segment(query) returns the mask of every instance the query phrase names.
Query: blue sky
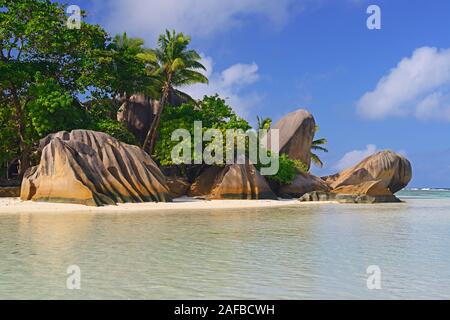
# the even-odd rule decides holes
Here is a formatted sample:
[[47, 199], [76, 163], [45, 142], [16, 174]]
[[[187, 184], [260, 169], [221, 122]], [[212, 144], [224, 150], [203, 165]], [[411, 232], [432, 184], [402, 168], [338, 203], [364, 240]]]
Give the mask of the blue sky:
[[[186, 89], [194, 96], [218, 92], [248, 120], [254, 124], [257, 115], [278, 119], [288, 112], [301, 108], [309, 110], [315, 117], [320, 127], [320, 135], [328, 138], [330, 153], [322, 156], [326, 164], [323, 169], [313, 169], [316, 174], [331, 174], [377, 150], [390, 149], [404, 154], [412, 161], [414, 173], [411, 187], [450, 187], [450, 49], [450, 0], [393, 0], [385, 1], [345, 0], [232, 0], [226, 1], [204, 0], [98, 0], [94, 1], [71, 1], [89, 13], [88, 22], [99, 23], [112, 33], [126, 31], [130, 35], [144, 38], [148, 46], [154, 46], [157, 34], [166, 28], [175, 28], [192, 36], [192, 46], [203, 55], [211, 81], [209, 87], [199, 86]], [[381, 7], [381, 30], [369, 30], [366, 25], [367, 15], [366, 10], [371, 3]]]

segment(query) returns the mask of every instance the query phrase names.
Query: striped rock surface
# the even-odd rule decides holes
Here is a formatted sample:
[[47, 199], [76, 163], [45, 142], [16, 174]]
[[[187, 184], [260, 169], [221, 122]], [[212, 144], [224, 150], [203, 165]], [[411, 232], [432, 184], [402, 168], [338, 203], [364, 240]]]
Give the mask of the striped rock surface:
[[39, 165], [28, 170], [23, 179], [21, 191], [21, 199], [26, 200], [80, 204], [92, 206], [110, 205], [129, 202], [137, 203], [142, 202], [160, 202], [171, 201], [171, 197], [164, 177], [160, 170], [148, 154], [144, 152], [141, 148], [123, 143], [104, 133], [85, 130], [75, 130], [70, 133], [63, 131], [48, 136], [41, 141], [41, 146], [42, 153]]

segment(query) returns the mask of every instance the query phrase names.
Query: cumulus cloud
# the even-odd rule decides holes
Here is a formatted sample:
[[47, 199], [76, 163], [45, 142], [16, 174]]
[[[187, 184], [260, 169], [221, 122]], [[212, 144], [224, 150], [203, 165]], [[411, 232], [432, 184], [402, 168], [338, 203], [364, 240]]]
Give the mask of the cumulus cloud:
[[364, 159], [372, 155], [377, 152], [377, 148], [376, 145], [370, 144], [366, 146], [366, 149], [362, 150], [354, 150], [347, 153], [338, 161], [334, 167], [335, 170], [341, 171], [357, 164], [363, 160]]
[[380, 80], [374, 90], [365, 94], [357, 103], [357, 110], [364, 117], [371, 119], [382, 119], [391, 116], [415, 116], [420, 119], [438, 119], [450, 121], [450, 49], [440, 49], [429, 47], [423, 47], [415, 50], [411, 56], [401, 60], [396, 67]]
[[282, 26], [293, 13], [301, 9], [300, 5], [309, 0], [298, 1], [294, 0], [225, 0], [150, 0], [109, 0], [108, 5], [108, 10], [103, 10], [105, 22], [111, 31], [118, 32], [125, 30], [135, 36], [148, 37], [154, 39], [162, 30], [166, 28], [179, 30], [195, 36], [208, 36], [243, 24], [248, 16], [253, 15], [259, 16], [275, 26]]
[[210, 57], [202, 56], [202, 63], [208, 70], [204, 73], [209, 79], [209, 84], [198, 84], [183, 88], [181, 89], [196, 99], [202, 99], [204, 95], [211, 95], [218, 94], [227, 101], [240, 116], [246, 117], [251, 109], [262, 100], [262, 96], [255, 92], [246, 93], [246, 89], [260, 79], [258, 64], [254, 63], [248, 64], [237, 63], [220, 72], [214, 72], [214, 60]]

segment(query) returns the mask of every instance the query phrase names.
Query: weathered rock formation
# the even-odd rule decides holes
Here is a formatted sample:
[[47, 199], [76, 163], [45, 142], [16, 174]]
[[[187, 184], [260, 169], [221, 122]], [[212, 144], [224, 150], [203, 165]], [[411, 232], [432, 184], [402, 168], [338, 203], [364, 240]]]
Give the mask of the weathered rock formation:
[[38, 201], [72, 203], [94, 206], [131, 202], [172, 201], [164, 176], [148, 154], [138, 147], [122, 143], [106, 134], [87, 130], [75, 130], [71, 132], [60, 132], [50, 135], [41, 141], [42, 155], [39, 165], [28, 170], [23, 179], [21, 191], [21, 199]]
[[312, 193], [306, 194], [300, 198], [300, 201], [328, 201], [332, 200], [345, 203], [367, 203], [390, 202], [397, 202], [401, 201], [393, 194], [406, 187], [412, 177], [412, 168], [410, 163], [406, 158], [391, 151], [381, 151], [365, 159], [357, 165], [332, 176], [324, 177], [324, 181], [328, 184], [331, 190], [329, 193]]
[[387, 196], [372, 196], [368, 195], [348, 194], [339, 194], [328, 192], [315, 191], [305, 194], [299, 198], [299, 201], [303, 202], [331, 201], [341, 203], [349, 203], [368, 204], [377, 203], [396, 202], [400, 202], [400, 200], [392, 194]]
[[[336, 189], [340, 193], [351, 191], [356, 194], [359, 189], [362, 194], [371, 194], [378, 195], [380, 192], [384, 194], [388, 191], [393, 194], [406, 187], [412, 177], [412, 168], [410, 162], [402, 156], [391, 151], [381, 151], [365, 159], [357, 165], [332, 176], [322, 178], [330, 185], [334, 192]], [[374, 184], [373, 182], [379, 182]]]
[[153, 121], [156, 112], [159, 107], [159, 102], [141, 94], [132, 95], [129, 100], [123, 103], [120, 108], [117, 115], [117, 120], [124, 123], [128, 129], [137, 139], [140, 143], [144, 142], [147, 133]]
[[[137, 139], [142, 145], [158, 110], [160, 106], [159, 101], [146, 96], [142, 94], [133, 94], [128, 100], [123, 102], [117, 114], [117, 120], [124, 123], [128, 129]], [[188, 101], [189, 100], [174, 90], [170, 90], [167, 103], [174, 106], [179, 106]]]
[[182, 177], [167, 177], [166, 179], [169, 190], [171, 195], [175, 198], [186, 196], [189, 190], [191, 185], [187, 179]]
[[326, 182], [320, 178], [315, 176], [308, 173], [299, 173], [293, 182], [289, 185], [284, 185], [279, 188], [279, 194], [297, 198], [307, 193], [315, 191], [321, 191], [326, 192], [330, 191], [330, 188]]
[[[273, 150], [273, 151], [287, 154], [292, 159], [300, 160], [309, 168], [311, 161], [310, 151], [315, 132], [316, 124], [313, 116], [308, 111], [300, 109], [285, 116], [272, 127], [272, 129], [279, 129], [279, 150]], [[271, 134], [269, 130], [267, 137], [267, 142], [266, 144], [263, 138], [263, 144], [270, 149], [271, 143]]]
[[275, 195], [264, 178], [252, 164], [234, 164], [223, 167], [212, 166], [203, 171], [190, 188], [188, 195], [194, 197], [203, 197], [209, 199], [278, 199]]

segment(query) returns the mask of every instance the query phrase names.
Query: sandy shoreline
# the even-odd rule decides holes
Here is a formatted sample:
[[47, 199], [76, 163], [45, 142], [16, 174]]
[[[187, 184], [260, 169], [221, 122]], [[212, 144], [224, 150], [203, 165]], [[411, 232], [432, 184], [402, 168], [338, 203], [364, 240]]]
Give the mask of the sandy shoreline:
[[176, 199], [171, 203], [141, 203], [137, 204], [133, 203], [124, 204], [120, 204], [116, 206], [94, 207], [83, 206], [83, 205], [35, 202], [27, 201], [22, 201], [18, 198], [0, 198], [0, 214], [21, 213], [57, 213], [62, 212], [66, 213], [75, 212], [79, 212], [106, 213], [111, 212], [116, 213], [176, 210], [221, 209], [248, 208], [267, 208], [274, 207], [297, 206], [306, 204], [295, 200], [218, 200], [207, 201], [184, 197]]

